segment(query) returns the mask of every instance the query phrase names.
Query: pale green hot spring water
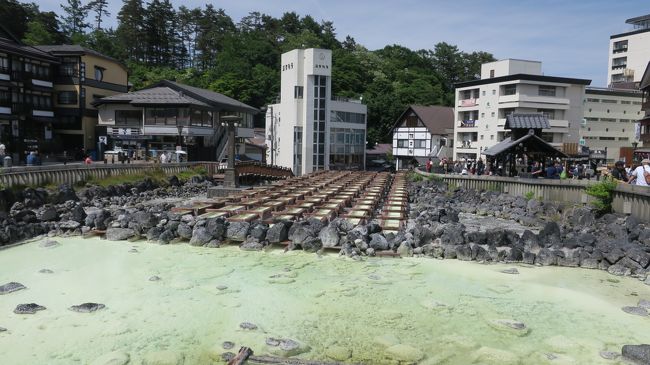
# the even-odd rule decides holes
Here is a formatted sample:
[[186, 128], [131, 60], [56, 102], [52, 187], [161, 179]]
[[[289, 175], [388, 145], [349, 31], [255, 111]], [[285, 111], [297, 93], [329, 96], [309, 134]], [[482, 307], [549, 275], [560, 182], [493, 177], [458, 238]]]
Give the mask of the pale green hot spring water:
[[[25, 285], [27, 289], [0, 296], [0, 326], [8, 330], [0, 333], [0, 364], [99, 364], [112, 357], [130, 357], [130, 364], [218, 364], [224, 340], [234, 342], [233, 353], [241, 346], [249, 346], [258, 354], [281, 354], [277, 347], [266, 345], [266, 338], [293, 339], [301, 344], [299, 358], [370, 364], [618, 364], [623, 360], [606, 360], [600, 356], [600, 351], [619, 351], [624, 344], [650, 343], [650, 318], [624, 313], [620, 307], [636, 305], [640, 298], [650, 299], [650, 287], [634, 279], [615, 277], [601, 271], [565, 268], [481, 264], [454, 260], [371, 258], [358, 262], [332, 254], [322, 256], [300, 252], [244, 252], [233, 246], [216, 249], [190, 247], [186, 244], [162, 246], [146, 243], [109, 242], [98, 239], [66, 238], [57, 247], [41, 247], [38, 241], [0, 251], [0, 285], [14, 280]], [[33, 315], [12, 313], [17, 304], [34, 302], [48, 308]], [[67, 308], [86, 302], [104, 303], [107, 307], [92, 313], [77, 313]], [[501, 328], [494, 320], [513, 320], [525, 323], [526, 329]], [[520, 275], [508, 275], [499, 271], [516, 266]], [[258, 325], [256, 330], [240, 329], [242, 321]], [[47, 268], [53, 273], [40, 273]]]

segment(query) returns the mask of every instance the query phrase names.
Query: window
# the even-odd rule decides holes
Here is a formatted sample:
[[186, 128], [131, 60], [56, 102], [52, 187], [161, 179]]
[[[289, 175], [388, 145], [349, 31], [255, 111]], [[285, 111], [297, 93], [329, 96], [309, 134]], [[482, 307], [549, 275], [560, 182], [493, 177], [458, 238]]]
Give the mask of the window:
[[630, 122], [630, 119], [620, 119], [619, 121], [623, 123], [627, 123]]
[[58, 104], [67, 105], [77, 104], [78, 103], [77, 98], [78, 95], [76, 91], [62, 91], [58, 93]]
[[482, 133], [480, 136], [481, 141], [482, 140], [484, 139], [484, 135]]
[[619, 137], [618, 140], [621, 141], [629, 141], [629, 137]]
[[611, 141], [615, 140], [615, 137], [599, 137], [599, 140], [604, 140]]
[[639, 101], [634, 101], [633, 100], [632, 105], [641, 105], [641, 102]]
[[492, 91], [492, 95], [496, 95], [496, 91], [494, 88]]
[[102, 81], [103, 79], [105, 69], [101, 67], [95, 66], [94, 69], [95, 80], [98, 81]]
[[556, 119], [555, 116], [555, 110], [551, 109], [538, 109], [538, 113], [540, 113], [546, 117], [546, 118], [551, 120]]
[[628, 40], [621, 40], [623, 41], [618, 41], [613, 43], [613, 47], [612, 52], [615, 53], [619, 53], [626, 52], [628, 48]]
[[398, 139], [397, 142], [397, 147], [400, 148], [407, 148], [408, 146], [408, 140], [404, 139]]
[[412, 133], [408, 135], [409, 140], [410, 139], [413, 139], [414, 137], [414, 133], [413, 135]]
[[297, 99], [302, 99], [303, 97], [303, 86], [294, 86], [294, 98]]
[[482, 96], [486, 96], [486, 92], [484, 89], [482, 92]]
[[490, 78], [496, 77], [495, 76], [495, 70], [490, 70]]
[[600, 99], [589, 98], [588, 97], [587, 102], [599, 103], [600, 101]]
[[0, 56], [0, 72], [3, 73], [9, 73], [9, 59], [5, 56]]
[[600, 121], [603, 122], [616, 122], [616, 119], [614, 118], [600, 118]]
[[134, 126], [140, 126], [142, 121], [142, 110], [115, 110], [115, 125], [120, 125], [127, 126], [125, 125]]
[[490, 135], [490, 140], [494, 140], [494, 135]]
[[417, 148], [426, 148], [426, 140], [415, 140], [414, 147]]
[[495, 112], [491, 112], [491, 117], [495, 117]]
[[503, 95], [515, 95], [517, 91], [517, 85], [515, 84], [511, 84], [513, 85], [505, 85], [504, 88]]
[[[336, 111], [331, 110], [330, 115], [330, 122], [348, 123], [365, 124], [365, 114], [348, 112]], [[406, 118], [406, 127], [417, 127], [417, 116], [410, 116]]]
[[602, 99], [602, 103], [611, 103], [616, 104], [617, 102], [617, 100], [607, 99]]
[[176, 125], [176, 121], [178, 109], [176, 108], [147, 108], [145, 115], [145, 125]]
[[556, 95], [556, 87], [554, 86], [539, 85], [539, 96], [546, 96], [555, 97]]
[[481, 113], [481, 118], [484, 118], [485, 117], [485, 113]]
[[612, 70], [625, 68], [627, 64], [627, 57], [617, 57], [619, 58], [614, 58], [612, 61]]
[[623, 100], [622, 99], [620, 103], [622, 104], [626, 104], [627, 105], [631, 104], [631, 101]]

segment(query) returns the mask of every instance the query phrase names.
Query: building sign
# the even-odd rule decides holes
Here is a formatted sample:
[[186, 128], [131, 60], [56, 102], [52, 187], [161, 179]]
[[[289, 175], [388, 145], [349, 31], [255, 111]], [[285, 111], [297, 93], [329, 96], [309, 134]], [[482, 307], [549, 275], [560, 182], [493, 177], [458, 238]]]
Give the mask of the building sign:
[[102, 143], [107, 144], [107, 136], [99, 136], [98, 139], [98, 143]]
[[637, 141], [641, 139], [641, 127], [639, 122], [636, 122], [635, 125], [635, 140], [637, 140]]

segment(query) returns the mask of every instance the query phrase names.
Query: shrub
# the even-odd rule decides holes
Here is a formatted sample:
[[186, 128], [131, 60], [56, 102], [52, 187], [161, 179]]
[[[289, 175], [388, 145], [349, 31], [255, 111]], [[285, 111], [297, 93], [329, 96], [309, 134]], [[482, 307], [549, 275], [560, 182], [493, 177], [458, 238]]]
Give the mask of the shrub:
[[590, 186], [586, 189], [586, 193], [596, 199], [592, 201], [592, 205], [595, 207], [599, 214], [603, 214], [611, 212], [611, 206], [613, 199], [613, 190], [617, 187], [617, 182], [611, 177], [604, 177], [601, 181]]
[[524, 196], [526, 200], [530, 200], [534, 198], [534, 194], [535, 195], [533, 191], [526, 192]]

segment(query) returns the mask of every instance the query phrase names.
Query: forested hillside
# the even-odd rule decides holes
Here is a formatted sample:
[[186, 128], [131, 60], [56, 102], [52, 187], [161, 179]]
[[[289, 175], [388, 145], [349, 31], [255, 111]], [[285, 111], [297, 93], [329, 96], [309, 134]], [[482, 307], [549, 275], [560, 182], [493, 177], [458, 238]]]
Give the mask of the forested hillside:
[[[58, 13], [40, 11], [37, 3], [22, 3], [15, 0], [0, 0], [0, 23], [27, 44], [79, 43], [120, 60], [130, 68], [130, 83], [137, 89], [163, 79], [169, 79], [220, 92], [256, 107], [275, 101], [279, 93], [281, 53], [296, 48], [320, 47], [333, 50], [333, 95], [362, 98], [368, 106], [368, 135], [370, 144], [390, 139], [390, 126], [408, 104], [436, 105], [453, 105], [453, 83], [478, 77], [481, 63], [493, 60], [493, 56], [485, 52], [465, 53], [449, 43], [437, 43], [430, 49], [413, 50], [395, 43], [378, 50], [369, 50], [354, 40], [353, 35], [338, 35], [332, 22], [288, 12], [277, 18], [255, 11], [236, 21], [223, 10], [209, 4], [201, 8], [174, 7], [169, 0], [124, 0], [119, 14], [108, 14], [106, 0], [84, 2], [80, 0], [66, 0]], [[104, 27], [112, 15], [117, 18], [117, 28]]]

